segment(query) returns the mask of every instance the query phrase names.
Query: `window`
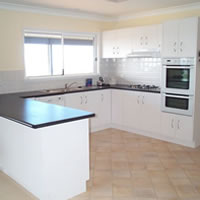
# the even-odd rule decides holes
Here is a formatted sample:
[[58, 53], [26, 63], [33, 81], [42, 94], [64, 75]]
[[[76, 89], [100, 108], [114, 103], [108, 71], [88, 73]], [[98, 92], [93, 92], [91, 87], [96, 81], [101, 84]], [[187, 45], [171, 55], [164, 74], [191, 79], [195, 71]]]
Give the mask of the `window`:
[[79, 36], [77, 35], [55, 34], [37, 33], [25, 32], [24, 37], [24, 51], [26, 75], [26, 77], [43, 76], [68, 75], [75, 75], [96, 73], [96, 38], [93, 34], [92, 36], [84, 35]]

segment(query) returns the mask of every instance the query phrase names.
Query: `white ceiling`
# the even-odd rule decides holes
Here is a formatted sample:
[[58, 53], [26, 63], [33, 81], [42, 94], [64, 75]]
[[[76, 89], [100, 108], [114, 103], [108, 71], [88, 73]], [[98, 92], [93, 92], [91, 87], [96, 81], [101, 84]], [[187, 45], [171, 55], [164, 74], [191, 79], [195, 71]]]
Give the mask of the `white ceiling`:
[[136, 15], [142, 12], [149, 12], [153, 10], [161, 9], [178, 6], [181, 6], [194, 3], [200, 3], [200, 0], [130, 0], [122, 1], [117, 3], [107, 0], [0, 0], [0, 2], [15, 4], [33, 6], [45, 7], [49, 8], [53, 8], [60, 9], [58, 8], [67, 9], [71, 9], [75, 11], [80, 11], [98, 14], [106, 16], [111, 16], [113, 17], [127, 15]]

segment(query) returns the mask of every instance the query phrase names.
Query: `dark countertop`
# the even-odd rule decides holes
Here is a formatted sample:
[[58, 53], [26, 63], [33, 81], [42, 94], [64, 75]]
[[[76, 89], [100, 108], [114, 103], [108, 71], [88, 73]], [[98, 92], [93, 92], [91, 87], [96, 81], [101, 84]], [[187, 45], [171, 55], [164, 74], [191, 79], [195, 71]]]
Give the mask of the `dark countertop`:
[[32, 128], [40, 128], [44, 127], [73, 121], [88, 118], [93, 117], [96, 115], [93, 113], [67, 107], [50, 104], [37, 101], [27, 98], [64, 94], [70, 93], [91, 91], [95, 90], [110, 89], [119, 89], [126, 90], [147, 92], [160, 93], [159, 89], [148, 90], [138, 89], [134, 89], [127, 85], [112, 85], [110, 86], [101, 86], [83, 87], [69, 90], [69, 91], [62, 92], [56, 89], [55, 91], [47, 92], [45, 90], [29, 92], [25, 92], [9, 94], [4, 94], [0, 95], [0, 116]]
[[10, 94], [0, 95], [0, 116], [11, 120], [16, 122], [27, 126], [33, 128], [40, 128], [52, 125], [74, 121], [92, 117], [96, 116], [95, 115], [94, 113], [84, 111], [56, 105], [41, 102], [29, 99], [26, 99], [20, 98], [20, 92], [19, 95], [14, 94]]
[[[106, 89], [117, 89], [133, 91], [147, 92], [154, 93], [160, 93], [160, 89], [159, 88], [155, 89], [145, 89], [133, 88], [129, 85], [122, 85], [116, 84], [118, 85], [100, 86], [96, 86], [86, 87], [84, 86], [76, 88], [72, 88], [64, 92], [63, 93], [62, 88], [60, 89], [55, 89], [53, 92], [53, 88], [51, 92], [46, 92], [49, 90], [45, 90], [29, 92], [20, 93], [20, 96], [24, 98], [38, 97], [55, 95], [59, 95], [71, 93], [84, 92], [92, 91]], [[18, 94], [17, 92], [16, 94]]]

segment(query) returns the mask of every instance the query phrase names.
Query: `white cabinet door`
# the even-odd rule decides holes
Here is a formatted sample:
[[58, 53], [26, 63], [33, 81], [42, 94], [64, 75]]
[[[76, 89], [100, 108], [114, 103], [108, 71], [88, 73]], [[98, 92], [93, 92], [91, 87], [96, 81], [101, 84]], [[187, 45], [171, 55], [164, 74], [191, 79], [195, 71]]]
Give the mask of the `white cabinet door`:
[[139, 92], [131, 91], [121, 91], [122, 101], [122, 124], [127, 127], [137, 129], [139, 128], [140, 130], [141, 122], [141, 117], [140, 98], [140, 94]]
[[69, 94], [66, 94], [65, 97], [65, 106], [77, 109], [85, 110], [86, 106], [85, 108], [85, 103], [86, 99], [82, 96], [82, 93], [73, 93]]
[[121, 93], [122, 94], [120, 90], [112, 90], [112, 101], [111, 105], [112, 107], [111, 111], [112, 113], [111, 120], [113, 124], [122, 125], [122, 97]]
[[161, 119], [160, 121], [161, 115], [161, 111], [160, 106], [161, 98], [160, 94], [152, 93], [144, 93], [142, 92], [140, 96], [141, 100], [141, 105], [142, 103], [141, 110], [142, 115], [141, 122], [141, 129], [147, 131], [154, 133], [160, 133], [160, 129]]
[[197, 53], [196, 48], [197, 50], [197, 37], [198, 29], [197, 31], [198, 25], [198, 18], [194, 17], [192, 18], [188, 18], [181, 20], [176, 20], [165, 22], [163, 25], [163, 47], [162, 56], [165, 57], [195, 57]]
[[124, 58], [125, 57], [129, 54], [131, 53], [131, 37], [132, 29], [119, 29], [121, 30], [117, 30], [116, 35], [117, 35], [116, 46], [117, 50], [116, 54], [117, 53], [116, 57], [120, 58]]
[[196, 18], [188, 18], [180, 21], [179, 28], [179, 46], [178, 53], [179, 51], [179, 56], [184, 57], [195, 57], [197, 53], [196, 51], [197, 47], [197, 37], [198, 29], [197, 31], [198, 19]]
[[100, 126], [109, 125], [111, 122], [111, 90], [102, 90], [100, 91], [99, 92], [99, 104], [98, 102], [97, 106], [99, 109], [99, 124]]
[[35, 98], [35, 100], [38, 100], [39, 101], [48, 103], [53, 104], [60, 105], [64, 106], [64, 97], [61, 95], [58, 95], [54, 96], [48, 96]]
[[193, 139], [193, 118], [188, 116], [183, 116], [179, 115], [177, 116], [176, 125], [176, 133], [175, 137], [181, 140], [192, 141]]
[[134, 51], [147, 50], [152, 51], [156, 50], [160, 50], [161, 42], [161, 35], [162, 27], [159, 23], [159, 25], [155, 25], [139, 27], [135, 28], [132, 29], [132, 50]]
[[116, 56], [116, 31], [106, 31], [102, 33], [102, 54], [103, 58], [115, 58]]
[[168, 137], [173, 138], [175, 137], [175, 132], [176, 120], [175, 115], [167, 113], [162, 112], [161, 117], [161, 134], [162, 134]]
[[178, 52], [178, 43], [179, 21], [177, 20], [172, 20], [174, 21], [169, 21], [164, 23], [163, 26], [163, 41], [162, 56], [165, 57], [176, 57]]
[[90, 92], [83, 92], [83, 97], [85, 100], [85, 110], [90, 111], [88, 112], [92, 112], [96, 115], [90, 119], [90, 128], [93, 129], [94, 129], [94, 128], [99, 126], [100, 116], [99, 114], [100, 110], [99, 106], [98, 106], [100, 94], [99, 95], [99, 91], [94, 91]]

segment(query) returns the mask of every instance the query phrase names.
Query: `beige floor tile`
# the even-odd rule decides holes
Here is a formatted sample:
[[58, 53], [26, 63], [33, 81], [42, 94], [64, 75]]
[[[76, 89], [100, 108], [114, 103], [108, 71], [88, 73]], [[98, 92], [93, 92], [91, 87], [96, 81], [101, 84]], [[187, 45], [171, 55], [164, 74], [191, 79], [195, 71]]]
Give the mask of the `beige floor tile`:
[[154, 187], [134, 187], [133, 192], [133, 196], [139, 198], [147, 198], [145, 199], [150, 198], [155, 198], [156, 196], [155, 192], [153, 188]]
[[111, 178], [112, 176], [112, 171], [110, 170], [94, 170], [94, 171], [93, 175], [94, 173], [93, 177], [106, 177]]
[[91, 192], [89, 193], [91, 193], [91, 197], [112, 197], [112, 185], [106, 185], [104, 186], [94, 186], [91, 188]]
[[112, 164], [112, 170], [128, 170], [129, 168], [128, 162], [120, 161], [113, 161]]
[[158, 183], [160, 184], [154, 184], [154, 187], [157, 197], [162, 198], [177, 198], [178, 196], [174, 187], [170, 184], [164, 184]]
[[133, 189], [131, 187], [123, 186], [119, 186], [113, 185], [113, 196], [114, 198], [119, 197], [117, 198], [122, 197], [126, 197], [131, 198], [133, 195]]
[[118, 186], [125, 186], [129, 187], [133, 186], [133, 182], [131, 178], [122, 178], [114, 177], [112, 180], [113, 185]]
[[111, 170], [112, 168], [112, 162], [111, 161], [101, 160], [102, 161], [96, 160], [95, 165], [95, 170]]
[[131, 176], [131, 172], [128, 170], [112, 170], [112, 173], [113, 177], [126, 178], [130, 178]]
[[180, 185], [175, 187], [177, 192], [180, 197], [185, 197], [183, 198], [188, 197], [189, 199], [189, 197], [193, 198], [191, 197], [199, 197], [200, 199], [200, 195], [192, 185]]
[[[72, 200], [200, 200], [200, 147], [195, 149], [189, 148], [174, 144], [127, 132], [115, 129], [109, 129], [90, 134], [90, 179], [87, 183], [87, 192], [70, 199]], [[37, 200], [32, 195], [23, 189], [5, 175], [0, 172], [0, 200]]]
[[185, 174], [184, 170], [180, 169], [166, 169], [166, 172], [170, 179], [171, 178], [186, 178], [186, 174]]

